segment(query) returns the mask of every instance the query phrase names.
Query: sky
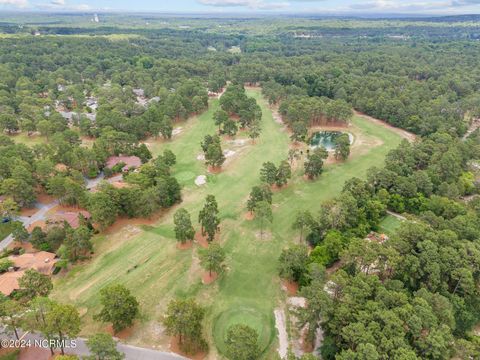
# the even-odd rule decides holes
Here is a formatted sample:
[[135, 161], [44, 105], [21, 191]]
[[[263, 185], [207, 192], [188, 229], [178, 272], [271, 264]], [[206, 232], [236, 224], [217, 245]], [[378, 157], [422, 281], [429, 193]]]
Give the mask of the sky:
[[441, 14], [446, 15], [480, 13], [480, 0], [0, 0], [0, 10], [47, 11], [109, 11], [195, 13], [199, 12], [210, 13], [303, 13], [311, 14], [315, 13], [322, 14], [335, 13], [404, 14]]

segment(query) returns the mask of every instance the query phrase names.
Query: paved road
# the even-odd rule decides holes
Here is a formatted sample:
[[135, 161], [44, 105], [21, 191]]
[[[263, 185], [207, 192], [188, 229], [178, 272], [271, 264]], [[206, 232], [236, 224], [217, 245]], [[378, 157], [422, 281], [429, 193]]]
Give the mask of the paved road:
[[[125, 360], [185, 360], [186, 358], [174, 353], [168, 352], [164, 352], [151, 349], [138, 347], [118, 342], [117, 345], [117, 350], [125, 355]], [[69, 348], [70, 349], [65, 348], [65, 353], [69, 354], [73, 354], [81, 356], [91, 355], [86, 345], [86, 339], [78, 338], [75, 341], [75, 347]], [[39, 342], [45, 339], [41, 335], [27, 332], [27, 333], [19, 336], [24, 340], [29, 340], [33, 345], [36, 341]], [[3, 339], [5, 338], [14, 340], [16, 338], [12, 335], [1, 334]]]
[[[16, 219], [22, 222], [25, 228], [28, 228], [32, 224], [38, 221], [42, 221], [46, 219], [46, 213], [59, 204], [60, 203], [56, 200], [48, 204], [36, 203], [35, 207], [39, 209], [36, 213], [29, 217], [24, 216], [20, 216]], [[13, 235], [9, 235], [4, 239], [0, 243], [0, 251], [1, 251], [10, 245], [13, 241]]]
[[[38, 221], [46, 221], [46, 214], [53, 208], [60, 203], [56, 200], [48, 204], [36, 203], [35, 206], [39, 210], [33, 215], [29, 217], [24, 216], [20, 216], [15, 219], [22, 222], [24, 227], [27, 228], [32, 224]], [[102, 172], [97, 178], [93, 179], [86, 179], [86, 188], [90, 190], [94, 188], [103, 180], [105, 180], [104, 174]], [[12, 233], [0, 242], [0, 251], [6, 248], [14, 241]], [[120, 181], [124, 175], [120, 174], [109, 178], [106, 180], [111, 183]]]

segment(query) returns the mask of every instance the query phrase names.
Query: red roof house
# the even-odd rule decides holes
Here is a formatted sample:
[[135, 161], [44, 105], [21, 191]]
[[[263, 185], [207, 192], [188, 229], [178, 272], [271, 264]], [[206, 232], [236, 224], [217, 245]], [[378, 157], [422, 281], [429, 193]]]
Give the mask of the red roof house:
[[78, 210], [80, 211], [60, 211], [55, 214], [49, 221], [51, 223], [63, 223], [65, 220], [72, 228], [76, 229], [80, 226], [79, 221], [79, 215], [82, 214], [85, 219], [87, 219], [91, 218], [91, 214], [87, 211], [83, 210]]
[[13, 264], [12, 268], [7, 272], [0, 275], [0, 292], [7, 296], [8, 296], [14, 291], [19, 289], [19, 279], [24, 275], [26, 270], [31, 269], [35, 270], [45, 275], [51, 275], [54, 271], [56, 262], [57, 262], [55, 253], [41, 251], [36, 253], [27, 253], [16, 256], [9, 256], [8, 258]]
[[120, 163], [124, 163], [125, 165], [122, 169], [122, 171], [126, 171], [140, 167], [142, 163], [140, 158], [136, 156], [112, 156], [107, 159], [106, 167], [110, 169]]

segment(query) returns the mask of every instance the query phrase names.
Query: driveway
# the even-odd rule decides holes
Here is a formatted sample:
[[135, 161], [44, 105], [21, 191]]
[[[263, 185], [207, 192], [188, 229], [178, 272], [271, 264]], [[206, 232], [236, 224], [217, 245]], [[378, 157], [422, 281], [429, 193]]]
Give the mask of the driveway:
[[[185, 360], [186, 358], [174, 353], [166, 352], [145, 348], [138, 347], [118, 342], [117, 345], [117, 350], [125, 355], [125, 360]], [[64, 349], [66, 354], [74, 354], [80, 356], [88, 356], [90, 353], [86, 344], [86, 339], [82, 338], [75, 338], [76, 343], [74, 347]], [[20, 336], [22, 340], [31, 341], [32, 347], [36, 340], [39, 344], [42, 340], [46, 340], [41, 335], [27, 332], [22, 336]], [[16, 339], [13, 335], [2, 334], [2, 339]], [[45, 350], [49, 351], [48, 346]]]
[[[26, 229], [32, 224], [38, 221], [42, 221], [46, 220], [46, 214], [53, 208], [60, 203], [56, 200], [48, 204], [35, 203], [35, 207], [39, 209], [36, 213], [29, 217], [24, 216], [20, 216], [15, 219], [21, 222]], [[8, 247], [12, 243], [14, 239], [12, 234], [0, 241], [0, 251], [1, 251]]]
[[[35, 208], [39, 209], [36, 213], [29, 217], [25, 216], [20, 216], [15, 219], [21, 222], [26, 229], [32, 224], [38, 221], [44, 221], [48, 218], [46, 216], [49, 211], [56, 206], [59, 205], [59, 201], [56, 200], [48, 204], [36, 203]], [[102, 172], [97, 178], [93, 179], [86, 179], [86, 186], [87, 190], [91, 190], [97, 186], [101, 181], [105, 180], [104, 174]], [[10, 245], [14, 240], [13, 235], [11, 234], [0, 242], [0, 251], [2, 251]], [[106, 181], [110, 183], [116, 182], [122, 180], [123, 175], [119, 174], [114, 176], [107, 179]]]

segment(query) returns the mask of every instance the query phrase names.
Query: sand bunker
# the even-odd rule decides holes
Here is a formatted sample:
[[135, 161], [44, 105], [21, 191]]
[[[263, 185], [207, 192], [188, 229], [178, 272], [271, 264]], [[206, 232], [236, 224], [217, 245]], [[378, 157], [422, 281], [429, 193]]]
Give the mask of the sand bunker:
[[202, 186], [202, 185], [206, 184], [207, 180], [207, 177], [204, 175], [199, 175], [195, 180], [195, 184], [198, 186]]
[[179, 134], [183, 131], [183, 128], [182, 127], [178, 127], [174, 129], [173, 128], [172, 135], [173, 136], [175, 136]]
[[306, 307], [306, 298], [302, 297], [289, 297], [287, 300], [288, 304], [293, 307], [297, 307], [304, 308]]
[[225, 150], [223, 153], [226, 158], [232, 157], [232, 156], [236, 154], [236, 152], [232, 150]]
[[228, 143], [234, 146], [238, 146], [239, 147], [244, 146], [250, 141], [247, 139], [234, 139], [236, 140], [232, 140], [228, 141]]
[[204, 161], [205, 159], [205, 158], [204, 154], [201, 154], [197, 155], [196, 159], [200, 161]]

